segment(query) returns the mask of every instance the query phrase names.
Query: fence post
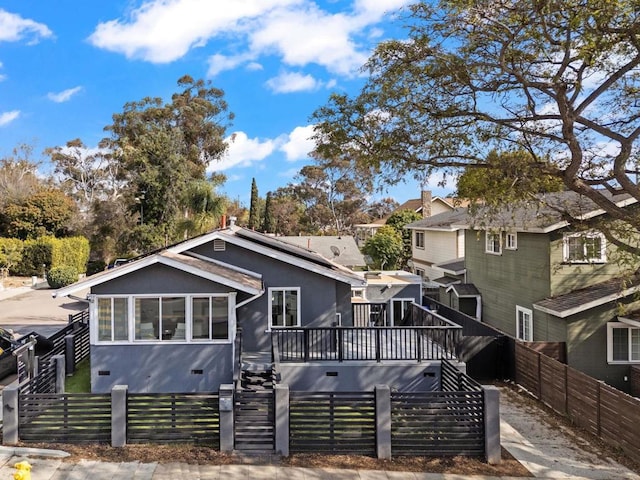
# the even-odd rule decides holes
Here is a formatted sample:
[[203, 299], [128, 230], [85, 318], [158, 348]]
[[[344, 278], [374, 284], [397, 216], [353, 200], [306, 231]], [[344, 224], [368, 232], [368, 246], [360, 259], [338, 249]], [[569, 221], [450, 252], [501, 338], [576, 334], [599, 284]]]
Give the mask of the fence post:
[[55, 393], [64, 393], [65, 391], [66, 370], [65, 361], [65, 356], [61, 354], [60, 355], [56, 355], [51, 358], [52, 365], [55, 370]]
[[497, 387], [493, 386], [483, 386], [484, 400], [484, 419], [485, 441], [485, 451], [486, 461], [490, 464], [496, 464], [500, 463], [501, 459], [500, 432], [500, 424], [499, 403], [500, 393]]
[[390, 387], [387, 385], [375, 385], [375, 401], [376, 423], [376, 447], [377, 457], [381, 459], [390, 459], [392, 454], [391, 451], [391, 400]]
[[111, 434], [111, 443], [112, 447], [122, 447], [126, 445], [127, 435], [127, 405], [128, 385], [115, 385], [111, 391], [111, 425], [112, 429]]
[[274, 386], [275, 414], [275, 450], [277, 454], [284, 456], [289, 456], [289, 442], [290, 426], [289, 422], [290, 406], [290, 401], [289, 386], [285, 384], [277, 384]]
[[65, 343], [65, 350], [66, 372], [67, 375], [72, 375], [75, 371], [75, 336], [72, 334], [64, 337]]
[[234, 401], [233, 397], [234, 391], [233, 385], [229, 384], [220, 385], [219, 394], [219, 418], [220, 440], [220, 452], [229, 452], [233, 451], [234, 447]]
[[2, 393], [3, 405], [2, 409], [3, 413], [3, 422], [2, 433], [3, 445], [16, 445], [19, 441], [19, 387], [17, 381], [4, 388]]

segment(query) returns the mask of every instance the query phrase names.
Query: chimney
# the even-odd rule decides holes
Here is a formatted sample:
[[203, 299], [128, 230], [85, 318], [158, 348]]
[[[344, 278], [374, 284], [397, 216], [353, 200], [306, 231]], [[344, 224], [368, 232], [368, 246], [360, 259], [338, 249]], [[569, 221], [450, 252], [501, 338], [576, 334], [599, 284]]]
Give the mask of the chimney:
[[230, 216], [229, 218], [229, 222], [231, 227], [235, 226], [237, 219], [238, 218], [234, 216]]
[[427, 218], [431, 216], [431, 210], [432, 196], [431, 191], [427, 190], [423, 190], [421, 193], [421, 197], [422, 217]]
[[221, 220], [221, 228], [224, 229], [226, 228], [226, 215], [222, 215]]

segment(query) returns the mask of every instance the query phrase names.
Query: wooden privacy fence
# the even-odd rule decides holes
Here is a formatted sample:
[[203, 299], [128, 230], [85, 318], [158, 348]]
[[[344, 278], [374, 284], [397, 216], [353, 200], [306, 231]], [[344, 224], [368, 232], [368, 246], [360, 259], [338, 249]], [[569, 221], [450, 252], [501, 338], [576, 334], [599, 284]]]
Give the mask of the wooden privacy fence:
[[529, 348], [521, 342], [516, 342], [516, 382], [525, 388], [541, 401], [557, 412], [568, 417], [571, 421], [611, 445], [624, 451], [633, 461], [640, 462], [640, 431], [637, 426], [640, 421], [640, 399], [632, 397], [608, 385]]

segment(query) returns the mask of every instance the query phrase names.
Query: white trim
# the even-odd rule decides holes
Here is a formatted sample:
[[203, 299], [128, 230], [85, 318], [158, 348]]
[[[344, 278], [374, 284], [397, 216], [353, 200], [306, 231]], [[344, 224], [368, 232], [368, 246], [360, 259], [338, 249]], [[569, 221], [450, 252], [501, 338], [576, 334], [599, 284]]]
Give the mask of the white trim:
[[253, 295], [259, 294], [262, 290], [251, 287], [219, 275], [213, 274], [181, 262], [177, 259], [158, 253], [126, 264], [104, 272], [88, 277], [84, 280], [60, 289], [52, 293], [53, 297], [62, 297], [126, 275], [156, 264], [160, 264], [186, 272], [194, 275]]
[[[235, 336], [235, 304], [236, 292], [220, 293], [142, 294], [131, 294], [127, 295], [117, 294], [112, 295], [108, 294], [91, 295], [90, 316], [90, 344], [95, 345], [164, 345], [187, 344], [227, 344], [232, 343]], [[135, 314], [135, 298], [159, 298], [159, 308], [160, 318], [162, 314], [162, 298], [178, 298], [185, 298], [185, 339], [151, 339], [147, 340], [135, 338], [136, 325]], [[193, 317], [192, 302], [194, 297], [199, 298], [205, 298], [222, 297], [227, 298], [228, 307], [227, 330], [228, 335], [226, 339], [191, 339]], [[109, 341], [105, 340], [99, 340], [99, 333], [98, 302], [99, 298], [126, 298], [128, 310], [128, 340]]]
[[[565, 233], [562, 238], [563, 252], [563, 262], [570, 264], [599, 264], [608, 262], [606, 254], [607, 244], [606, 239], [603, 233], [596, 231], [588, 231], [586, 232]], [[586, 258], [582, 260], [574, 259], [569, 259], [569, 240], [574, 238], [583, 239], [596, 238], [600, 239], [600, 255], [596, 258]], [[583, 244], [583, 253], [586, 254], [586, 245]]]
[[[517, 305], [516, 306], [516, 338], [523, 341], [529, 342], [533, 341], [533, 310]], [[524, 326], [527, 332], [520, 332], [520, 313], [528, 317], [528, 322], [524, 322], [525, 324]], [[525, 337], [531, 337], [529, 338], [523, 338]]]
[[[285, 328], [289, 327], [286, 323], [284, 316], [285, 312], [283, 312], [283, 325], [273, 325], [272, 320], [272, 294], [274, 291], [283, 292], [289, 292], [294, 291], [298, 294], [296, 295], [297, 307], [297, 313], [296, 324], [291, 327], [301, 327], [301, 287], [268, 287], [268, 325], [267, 332], [271, 331], [272, 329]], [[286, 301], [283, 305], [283, 309], [286, 305]]]
[[[417, 249], [424, 250], [425, 248], [426, 243], [425, 232], [422, 230], [417, 230], [414, 232], [415, 244], [415, 248]], [[421, 237], [422, 239], [421, 245], [419, 245], [418, 238]]]
[[[223, 231], [215, 231], [184, 242], [168, 249], [167, 250], [173, 253], [181, 253], [211, 241], [216, 238], [222, 238], [229, 243], [277, 260], [284, 262], [344, 283], [348, 283], [353, 286], [366, 285], [363, 279], [354, 275], [349, 272], [341, 273], [319, 265], [299, 257], [264, 246], [250, 240], [238, 237], [228, 230]], [[322, 257], [322, 259], [338, 269], [347, 269]]]
[[[517, 232], [511, 231], [509, 231], [505, 233], [505, 249], [508, 250], [517, 250]], [[511, 246], [509, 239], [513, 237], [513, 243]]]
[[[640, 357], [636, 360], [630, 360], [629, 357], [631, 353], [632, 343], [632, 337], [631, 332], [640, 330], [640, 328], [636, 326], [632, 326], [627, 323], [628, 319], [624, 322], [607, 322], [607, 363], [610, 364], [619, 365], [640, 364]], [[613, 360], [613, 329], [626, 329], [628, 333], [627, 360]], [[623, 320], [620, 317], [619, 320]]]
[[608, 295], [566, 310], [558, 311], [535, 304], [533, 304], [533, 309], [545, 313], [552, 315], [559, 318], [564, 318], [596, 307], [640, 291], [640, 285], [637, 285], [624, 290], [621, 292]]
[[[485, 233], [485, 253], [496, 255], [502, 255], [502, 235], [500, 231], [499, 232], [487, 230]], [[498, 251], [492, 250], [489, 249], [489, 237], [498, 235]], [[491, 242], [492, 249], [495, 242]]]
[[394, 317], [394, 303], [399, 301], [400, 303], [401, 301], [403, 306], [405, 302], [415, 303], [415, 298], [394, 297], [389, 300], [390, 307], [389, 312], [389, 314], [387, 320], [388, 325], [386, 326], [395, 326]]
[[262, 279], [262, 275], [258, 273], [227, 263], [193, 252], [189, 251], [181, 254], [191, 257], [216, 265], [253, 277], [257, 279]]

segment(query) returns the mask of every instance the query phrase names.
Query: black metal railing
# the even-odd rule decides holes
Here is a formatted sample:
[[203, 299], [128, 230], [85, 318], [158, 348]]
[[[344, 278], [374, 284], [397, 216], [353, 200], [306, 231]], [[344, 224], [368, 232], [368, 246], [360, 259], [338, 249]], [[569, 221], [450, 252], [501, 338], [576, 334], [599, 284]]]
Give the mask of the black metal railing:
[[272, 337], [279, 353], [279, 362], [340, 361], [373, 361], [402, 360], [415, 361], [449, 359], [455, 359], [455, 347], [459, 341], [461, 328], [457, 326], [435, 326], [399, 327], [344, 327], [322, 328], [285, 328], [272, 330]]

